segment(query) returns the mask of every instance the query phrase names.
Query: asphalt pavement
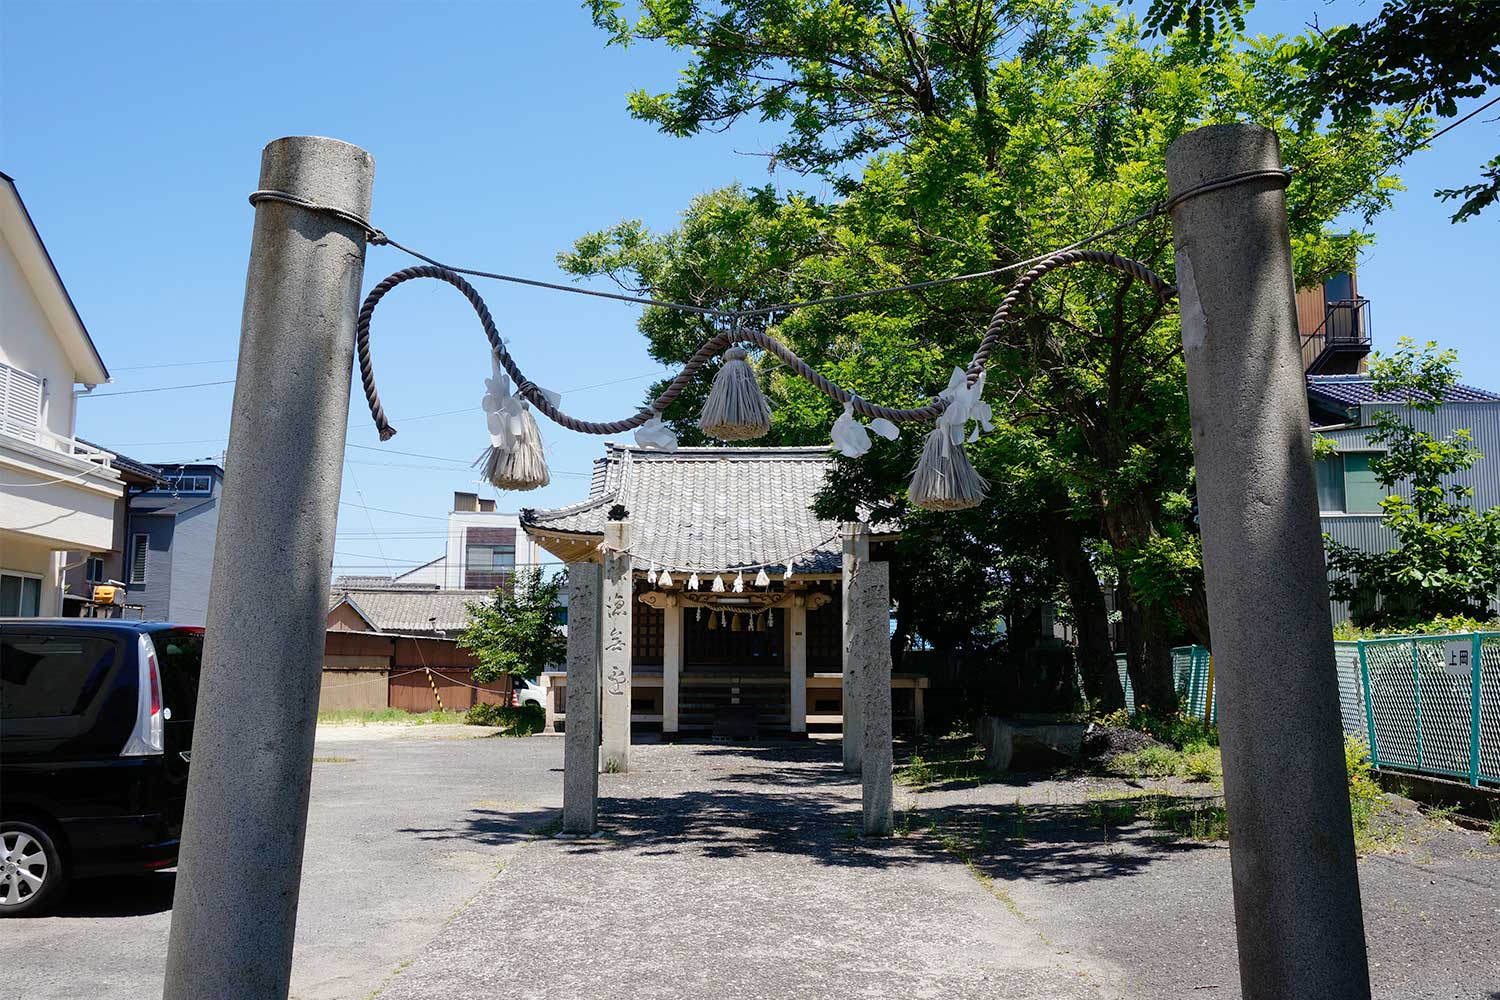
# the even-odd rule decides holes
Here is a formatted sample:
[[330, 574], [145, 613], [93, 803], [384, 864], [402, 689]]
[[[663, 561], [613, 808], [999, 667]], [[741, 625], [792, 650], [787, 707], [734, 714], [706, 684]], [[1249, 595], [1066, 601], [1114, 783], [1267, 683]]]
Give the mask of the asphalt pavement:
[[[320, 729], [313, 779], [291, 994], [301, 1000], [360, 1000], [371, 995], [401, 964], [417, 957], [436, 931], [531, 839], [530, 832], [555, 821], [561, 802], [562, 739], [556, 737], [473, 739], [473, 728], [372, 726]], [[175, 873], [78, 882], [55, 915], [0, 923], [0, 996], [34, 1000], [140, 1000], [161, 995]]]

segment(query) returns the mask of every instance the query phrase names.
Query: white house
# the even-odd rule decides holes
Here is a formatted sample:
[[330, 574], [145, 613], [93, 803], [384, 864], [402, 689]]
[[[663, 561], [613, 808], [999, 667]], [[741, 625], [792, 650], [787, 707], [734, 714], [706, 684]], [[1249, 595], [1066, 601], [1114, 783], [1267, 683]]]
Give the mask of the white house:
[[76, 385], [90, 389], [111, 379], [39, 235], [11, 177], [0, 172], [0, 616], [53, 616], [61, 613], [65, 552], [104, 552], [114, 548], [116, 502], [123, 494], [123, 482], [110, 453], [78, 441], [75, 435]]

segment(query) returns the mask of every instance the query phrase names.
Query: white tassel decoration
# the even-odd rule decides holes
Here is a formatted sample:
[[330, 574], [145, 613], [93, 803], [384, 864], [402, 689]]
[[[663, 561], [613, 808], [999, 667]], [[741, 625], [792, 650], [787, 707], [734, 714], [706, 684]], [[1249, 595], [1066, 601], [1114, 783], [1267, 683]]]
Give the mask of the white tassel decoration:
[[492, 352], [492, 377], [486, 380], [486, 392], [481, 404], [486, 417], [491, 443], [474, 464], [482, 469], [484, 479], [500, 489], [524, 491], [546, 486], [550, 480], [538, 427], [526, 401], [517, 394], [510, 394], [510, 378]]
[[747, 354], [741, 347], [731, 347], [724, 353], [724, 363], [715, 378], [699, 419], [700, 429], [710, 437], [722, 440], [749, 440], [763, 437], [770, 430], [770, 410]]
[[694, 591], [699, 590], [699, 579], [695, 571], [690, 576], [687, 582], [687, 588]]
[[793, 576], [793, 560], [789, 559], [787, 562], [783, 576], [783, 580], [791, 580]]
[[671, 453], [678, 450], [679, 444], [676, 435], [663, 424], [660, 414], [657, 414], [636, 430], [635, 435], [637, 446], [643, 449]]
[[938, 511], [952, 511], [976, 507], [984, 498], [988, 486], [969, 462], [963, 446], [967, 424], [972, 418], [977, 424], [969, 440], [977, 439], [980, 428], [991, 430], [991, 407], [981, 399], [986, 378], [982, 372], [971, 386], [963, 369], [955, 367], [947, 387], [941, 395], [950, 401], [927, 438], [910, 484], [908, 494], [913, 505], [923, 509]]
[[834, 447], [845, 457], [857, 458], [868, 452], [871, 446], [870, 436], [866, 428], [855, 419], [853, 413], [853, 400], [843, 403], [843, 412], [834, 423], [830, 432]]
[[883, 438], [894, 441], [900, 436], [900, 429], [894, 422], [882, 417], [876, 417], [869, 425], [869, 429]]
[[742, 573], [737, 573], [733, 582], [733, 593], [742, 593], [744, 590], [744, 585], [743, 574]]
[[726, 592], [722, 576], [716, 575], [711, 586], [711, 592], [720, 593]]
[[650, 566], [647, 576], [648, 583], [655, 584], [657, 581], [657, 574], [656, 565], [653, 561]]
[[671, 587], [673, 584], [672, 578], [668, 570], [663, 569], [658, 578], [659, 585], [663, 587]]
[[768, 588], [770, 584], [769, 578], [763, 566], [759, 571], [754, 582], [756, 587], [764, 588]]

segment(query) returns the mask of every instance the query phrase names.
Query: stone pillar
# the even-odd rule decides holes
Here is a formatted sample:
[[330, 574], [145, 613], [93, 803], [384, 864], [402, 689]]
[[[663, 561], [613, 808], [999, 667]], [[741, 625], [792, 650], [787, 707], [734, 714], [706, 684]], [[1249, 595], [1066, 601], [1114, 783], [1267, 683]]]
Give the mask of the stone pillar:
[[789, 691], [789, 729], [792, 734], [807, 734], [807, 678], [806, 597], [797, 593], [785, 610], [788, 639]]
[[634, 602], [632, 560], [626, 551], [630, 543], [629, 521], [609, 521], [605, 526], [603, 612], [601, 638], [602, 702], [602, 743], [598, 766], [606, 773], [623, 773], [629, 770], [631, 732], [632, 612]]
[[[1273, 173], [1185, 198], [1172, 212], [1207, 597], [1214, 655], [1241, 985], [1246, 1000], [1299, 997], [1323, 1000], [1368, 1000], [1370, 987], [1342, 739], [1326, 571], [1319, 522], [1284, 185]], [[1276, 134], [1261, 126], [1237, 124], [1202, 127], [1177, 139], [1165, 152], [1169, 194], [1175, 197], [1218, 179], [1282, 168]]]
[[596, 562], [576, 562], [568, 564], [568, 641], [566, 662], [563, 833], [588, 836], [597, 830], [599, 734], [600, 644], [602, 567]]
[[849, 610], [850, 620], [856, 623], [849, 648], [849, 665], [858, 671], [859, 684], [856, 696], [860, 702], [863, 829], [866, 836], [886, 836], [892, 831], [892, 773], [893, 753], [891, 673], [892, 665], [889, 633], [890, 587], [888, 562], [863, 562], [856, 572], [858, 584], [853, 605]]
[[683, 658], [683, 634], [685, 609], [676, 594], [667, 594], [664, 611], [663, 654], [663, 683], [662, 687], [663, 709], [662, 729], [664, 738], [676, 736], [679, 728], [680, 677]]
[[[279, 1000], [289, 992], [326, 629], [327, 595], [332, 564], [366, 234], [358, 223], [284, 202], [264, 201], [256, 206], [243, 310], [238, 364], [207, 614], [192, 763], [166, 962], [165, 1000]], [[367, 151], [331, 138], [300, 136], [274, 140], [263, 149], [258, 186], [366, 218], [370, 212], [374, 162]]]
[[857, 665], [850, 660], [851, 629], [856, 619], [851, 617], [851, 608], [857, 599], [855, 573], [855, 568], [869, 560], [869, 544], [868, 527], [861, 522], [843, 522], [842, 529], [843, 546], [842, 633], [842, 646], [841, 687], [843, 768], [848, 773], [859, 773], [862, 743]]

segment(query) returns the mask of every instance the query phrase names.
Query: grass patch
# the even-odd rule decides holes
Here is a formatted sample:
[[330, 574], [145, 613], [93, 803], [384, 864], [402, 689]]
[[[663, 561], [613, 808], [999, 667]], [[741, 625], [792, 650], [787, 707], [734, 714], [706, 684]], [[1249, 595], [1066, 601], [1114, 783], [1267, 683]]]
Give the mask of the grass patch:
[[893, 776], [897, 783], [917, 791], [952, 783], [981, 785], [991, 777], [983, 764], [983, 749], [969, 739], [944, 741], [923, 754], [915, 754], [905, 763], [895, 769]]
[[1494, 845], [1500, 846], [1500, 816], [1497, 816], [1489, 822], [1487, 830], [1488, 838], [1489, 842]]
[[1107, 769], [1114, 774], [1135, 779], [1179, 777], [1192, 782], [1217, 783], [1222, 779], [1222, 764], [1219, 748], [1205, 744], [1198, 744], [1185, 749], [1178, 749], [1165, 745], [1149, 746], [1141, 750], [1117, 755], [1108, 762]]
[[354, 762], [354, 758], [335, 756], [326, 756], [320, 757], [316, 756], [312, 759], [314, 763], [322, 763], [337, 764]]
[[344, 709], [319, 712], [317, 720], [320, 725], [404, 725], [459, 724], [464, 722], [464, 713], [445, 710], [415, 713], [393, 708], [378, 709]]

